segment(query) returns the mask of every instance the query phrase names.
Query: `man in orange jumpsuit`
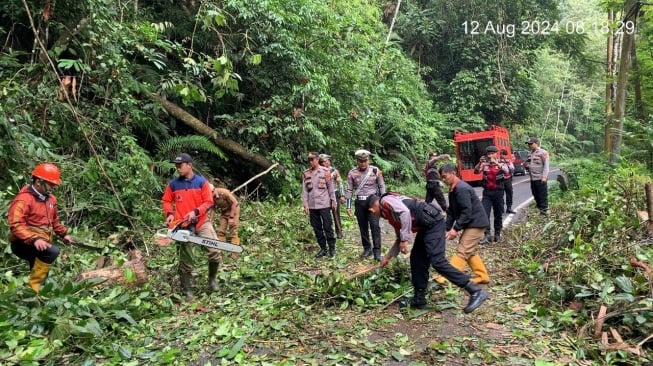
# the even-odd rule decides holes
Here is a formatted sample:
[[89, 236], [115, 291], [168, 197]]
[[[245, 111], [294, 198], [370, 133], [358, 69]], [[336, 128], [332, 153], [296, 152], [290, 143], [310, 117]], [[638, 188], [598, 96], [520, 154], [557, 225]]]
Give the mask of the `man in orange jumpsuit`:
[[43, 163], [34, 168], [31, 174], [32, 182], [21, 189], [10, 205], [8, 212], [8, 220], [10, 231], [9, 240], [12, 252], [20, 258], [28, 261], [30, 267], [29, 286], [38, 293], [42, 284], [46, 278], [52, 265], [60, 253], [60, 249], [52, 243], [54, 234], [58, 235], [67, 243], [73, 242], [71, 236], [67, 234], [68, 230], [59, 220], [56, 198], [51, 192], [54, 187], [61, 184], [60, 171], [56, 165], [49, 163]]

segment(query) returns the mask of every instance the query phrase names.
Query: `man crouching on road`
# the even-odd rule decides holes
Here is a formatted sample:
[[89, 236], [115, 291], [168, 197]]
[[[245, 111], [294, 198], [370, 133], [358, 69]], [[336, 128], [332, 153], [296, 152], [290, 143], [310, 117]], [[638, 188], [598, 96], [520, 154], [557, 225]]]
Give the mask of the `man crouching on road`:
[[470, 299], [463, 312], [469, 313], [478, 308], [489, 296], [487, 291], [479, 288], [471, 281], [469, 276], [453, 267], [445, 257], [445, 220], [440, 210], [436, 207], [421, 200], [393, 193], [381, 196], [373, 195], [368, 198], [368, 205], [371, 215], [385, 218], [395, 230], [397, 238], [393, 246], [380, 261], [381, 268], [387, 266], [388, 262], [400, 252], [408, 253], [408, 242], [411, 236], [411, 232], [416, 232], [416, 237], [410, 254], [411, 276], [415, 296], [407, 302], [409, 306], [415, 308], [424, 308], [426, 304], [426, 289], [429, 277], [429, 267], [433, 266], [435, 270], [451, 282], [459, 287], [463, 288], [469, 293]]

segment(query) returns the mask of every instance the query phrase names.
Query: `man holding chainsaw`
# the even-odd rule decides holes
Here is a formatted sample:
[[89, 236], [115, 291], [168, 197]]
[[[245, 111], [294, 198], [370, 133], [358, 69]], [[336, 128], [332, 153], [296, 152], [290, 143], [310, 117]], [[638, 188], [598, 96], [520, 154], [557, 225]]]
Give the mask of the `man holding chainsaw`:
[[389, 193], [380, 196], [372, 195], [367, 199], [370, 215], [385, 218], [395, 230], [397, 238], [393, 246], [380, 262], [380, 267], [385, 267], [391, 259], [401, 253], [408, 253], [408, 243], [411, 237], [411, 233], [416, 233], [414, 244], [410, 252], [411, 278], [414, 290], [414, 297], [403, 305], [415, 308], [423, 308], [427, 305], [426, 292], [429, 276], [429, 268], [432, 267], [451, 282], [469, 293], [469, 303], [464, 309], [464, 313], [470, 313], [480, 306], [488, 297], [488, 293], [474, 284], [466, 274], [453, 267], [447, 260], [445, 256], [445, 220], [439, 207], [421, 200], [394, 193]]
[[42, 284], [46, 278], [52, 265], [60, 253], [60, 248], [52, 244], [54, 233], [62, 238], [65, 243], [72, 243], [72, 237], [67, 234], [68, 230], [59, 220], [56, 197], [51, 193], [52, 189], [62, 183], [58, 167], [50, 163], [44, 163], [35, 167], [31, 174], [32, 182], [21, 189], [10, 205], [8, 211], [8, 222], [10, 230], [9, 240], [12, 252], [20, 258], [28, 261], [30, 269], [29, 286], [38, 293]]
[[[179, 176], [169, 182], [165, 189], [162, 199], [162, 206], [168, 227], [176, 226], [194, 231], [199, 236], [217, 240], [217, 235], [210, 220], [207, 220], [207, 211], [213, 207], [214, 202], [209, 182], [203, 177], [194, 173], [192, 164], [193, 160], [189, 154], [181, 153], [170, 162], [175, 164]], [[191, 289], [191, 282], [193, 266], [193, 244], [188, 242], [178, 242], [179, 272], [182, 293], [188, 301], [195, 299]], [[209, 268], [208, 283], [211, 290], [218, 291], [218, 285], [216, 277], [221, 259], [220, 250], [213, 248], [202, 247], [208, 251], [208, 262]]]

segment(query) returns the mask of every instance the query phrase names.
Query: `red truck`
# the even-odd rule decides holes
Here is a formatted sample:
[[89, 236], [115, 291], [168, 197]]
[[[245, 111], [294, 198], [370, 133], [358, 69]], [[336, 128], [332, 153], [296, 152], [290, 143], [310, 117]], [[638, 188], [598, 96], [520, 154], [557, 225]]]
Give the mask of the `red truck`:
[[457, 166], [461, 179], [472, 185], [480, 185], [482, 181], [482, 173], [474, 174], [474, 167], [479, 161], [481, 156], [485, 155], [487, 147], [491, 145], [496, 146], [500, 150], [504, 149], [508, 151], [508, 156], [512, 156], [509, 133], [507, 129], [493, 124], [488, 130], [477, 132], [470, 132], [454, 131], [454, 140], [457, 162]]

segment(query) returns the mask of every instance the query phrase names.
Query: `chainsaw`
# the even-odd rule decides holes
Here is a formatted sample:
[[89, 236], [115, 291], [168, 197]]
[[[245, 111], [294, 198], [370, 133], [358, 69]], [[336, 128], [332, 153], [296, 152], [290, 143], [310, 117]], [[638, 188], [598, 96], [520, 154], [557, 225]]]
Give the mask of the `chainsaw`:
[[158, 230], [156, 234], [158, 237], [167, 238], [180, 242], [189, 242], [211, 248], [237, 253], [241, 253], [243, 250], [242, 246], [236, 245], [210, 238], [203, 237], [195, 235], [195, 233], [188, 229], [180, 228], [179, 223], [171, 228], [166, 228]]

